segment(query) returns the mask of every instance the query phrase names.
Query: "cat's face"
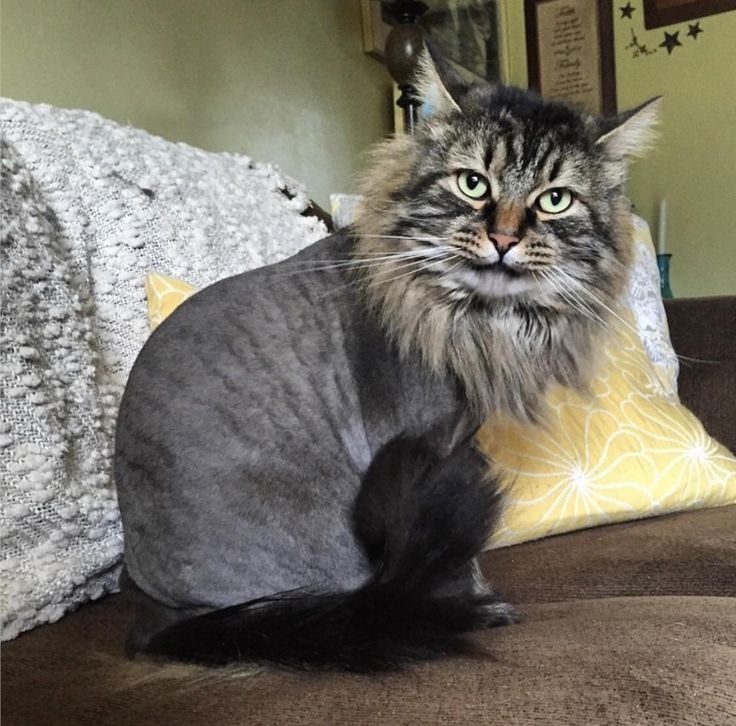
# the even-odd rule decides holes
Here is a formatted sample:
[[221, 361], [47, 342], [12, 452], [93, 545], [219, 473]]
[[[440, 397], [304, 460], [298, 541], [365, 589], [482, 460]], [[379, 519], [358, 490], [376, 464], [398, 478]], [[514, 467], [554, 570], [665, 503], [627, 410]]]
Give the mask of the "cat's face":
[[419, 156], [405, 198], [405, 214], [396, 218], [396, 233], [437, 239], [424, 241], [449, 255], [443, 272], [447, 284], [495, 297], [532, 294], [570, 284], [569, 277], [586, 283], [606, 270], [620, 253], [615, 243], [615, 207], [610, 209], [609, 189], [599, 152], [587, 136], [583, 122], [571, 112], [553, 124], [544, 116], [525, 117], [516, 109], [509, 112], [489, 106], [490, 113], [464, 119], [464, 134], [451, 125], [426, 128], [420, 142], [428, 152]]
[[644, 143], [642, 130], [652, 121], [631, 116], [606, 123], [516, 89], [486, 86], [456, 87], [452, 96], [446, 92], [443, 112], [424, 124], [394, 159], [384, 158], [384, 182], [377, 193], [368, 188], [363, 214], [389, 242], [388, 247], [410, 249], [416, 275], [435, 275], [437, 283], [457, 296], [477, 294], [485, 298], [533, 301], [561, 305], [584, 296], [581, 287], [610, 299], [620, 285], [628, 258], [628, 204], [621, 189], [625, 174], [625, 155]]

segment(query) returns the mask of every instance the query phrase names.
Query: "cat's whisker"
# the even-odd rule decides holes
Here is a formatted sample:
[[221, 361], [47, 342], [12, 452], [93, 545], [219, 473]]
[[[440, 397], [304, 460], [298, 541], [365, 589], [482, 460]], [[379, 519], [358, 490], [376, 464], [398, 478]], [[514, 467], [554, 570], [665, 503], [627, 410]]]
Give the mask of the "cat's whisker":
[[361, 238], [372, 238], [390, 240], [428, 241], [449, 241], [451, 237], [447, 236], [419, 235], [397, 235], [375, 234], [362, 234]]
[[[306, 261], [302, 262], [303, 267], [278, 274], [278, 276], [301, 274], [312, 272], [325, 271], [334, 269], [374, 267], [399, 261], [400, 262], [413, 259], [421, 259], [437, 257], [447, 252], [439, 248], [435, 250], [410, 250], [363, 259], [358, 257], [353, 259], [329, 260], [320, 260], [317, 264]], [[297, 264], [296, 260], [293, 264]]]
[[370, 255], [375, 256], [386, 255], [403, 254], [408, 252], [413, 253], [424, 254], [435, 249], [450, 249], [452, 245], [434, 245], [430, 247], [425, 246], [420, 248], [410, 248], [406, 250], [400, 250], [396, 253], [383, 251], [361, 251], [360, 255]]
[[601, 316], [586, 303], [578, 297], [572, 294], [572, 291], [564, 287], [561, 281], [557, 280], [550, 280], [551, 284], [555, 285], [558, 292], [566, 301], [568, 305], [579, 313], [589, 321], [598, 325], [603, 328], [607, 328], [608, 324]]
[[[390, 283], [408, 276], [414, 275], [432, 268], [435, 266], [444, 262], [452, 261], [460, 256], [456, 254], [449, 255], [451, 256], [441, 258], [403, 274], [387, 278], [388, 279], [381, 279], [374, 277], [367, 285], [368, 287]], [[461, 259], [459, 265], [464, 261]]]
[[[437, 254], [431, 255], [424, 255], [408, 262], [405, 261], [400, 264], [394, 266], [391, 271], [393, 272], [417, 265], [422, 265], [425, 261], [430, 260], [430, 266], [448, 260], [452, 259], [458, 255], [449, 255], [443, 251], [442, 255]], [[375, 278], [371, 282], [367, 283], [358, 275], [354, 280], [326, 291], [325, 295], [329, 295], [345, 289], [353, 287], [359, 284], [365, 284], [366, 287], [370, 287]], [[414, 274], [423, 268], [418, 267], [409, 272], [384, 280], [379, 280], [379, 282], [384, 283], [409, 275]], [[393, 261], [381, 262], [384, 265], [389, 264]], [[376, 276], [375, 271], [372, 276]], [[379, 267], [377, 265], [372, 267]]]
[[553, 269], [549, 271], [550, 273], [550, 278], [557, 283], [559, 289], [565, 292], [568, 297], [575, 301], [588, 312], [596, 317], [601, 324], [605, 324], [606, 322], [597, 310], [574, 289], [572, 289], [566, 284], [571, 278], [558, 269]]
[[590, 290], [581, 283], [565, 273], [563, 273], [566, 280], [574, 284], [579, 290], [587, 295], [603, 308], [611, 315], [615, 318], [627, 329], [638, 337], [640, 332], [618, 313], [599, 298]]
[[544, 269], [539, 271], [541, 275], [565, 301], [570, 306], [585, 317], [593, 322], [602, 322], [599, 318], [597, 319], [593, 317], [584, 309], [577, 304], [574, 298], [569, 295], [559, 282], [555, 279], [550, 271]]
[[676, 357], [681, 361], [688, 364], [691, 363], [695, 363], [716, 365], [721, 364], [724, 362], [723, 360], [705, 359], [676, 354]]
[[569, 303], [575, 309], [582, 314], [588, 319], [598, 323], [604, 328], [609, 327], [607, 323], [594, 308], [588, 303], [574, 290], [565, 287], [561, 271], [557, 270], [550, 270], [547, 279]]
[[[399, 250], [395, 252], [389, 251], [361, 251], [360, 256], [369, 255], [373, 258], [383, 256], [391, 256], [395, 257], [408, 256], [425, 256], [434, 254], [438, 252], [446, 252], [456, 249], [452, 244], [436, 244], [438, 245], [424, 246]], [[357, 260], [360, 258], [356, 256]]]
[[[581, 283], [568, 275], [565, 276], [582, 291], [592, 298], [615, 318], [630, 332], [634, 335], [635, 340], [640, 340], [640, 334], [636, 327], [630, 323], [604, 302], [590, 290], [589, 290]], [[654, 371], [656, 376], [663, 388], [667, 389], [667, 384], [662, 378], [655, 368]]]
[[338, 267], [360, 266], [364, 264], [371, 265], [383, 262], [400, 261], [409, 259], [433, 256], [433, 253], [429, 253], [422, 251], [406, 251], [401, 253], [377, 255], [370, 257], [358, 257], [352, 258], [348, 256], [339, 259], [329, 260], [294, 262], [293, 266], [299, 266], [299, 272], [311, 271], [318, 269], [331, 269], [334, 267]]
[[453, 255], [454, 258], [459, 258], [459, 261], [449, 269], [445, 271], [444, 275], [448, 275], [456, 269], [464, 264], [466, 260], [463, 255]]
[[[446, 251], [454, 248], [452, 245], [445, 244], [441, 245], [424, 246], [416, 248], [411, 248], [399, 249], [394, 251], [388, 250], [378, 250], [370, 251], [361, 250], [359, 254], [352, 252], [346, 253], [345, 256], [336, 260], [324, 260], [324, 262], [334, 262], [365, 259], [364, 260], [369, 261], [378, 257], [389, 257], [394, 258], [404, 256], [419, 256], [431, 254], [441, 251]], [[308, 260], [303, 264], [308, 264]]]
[[358, 260], [352, 261], [346, 260], [324, 265], [314, 266], [306, 266], [274, 274], [278, 277], [301, 275], [311, 273], [343, 269], [356, 269], [374, 267], [386, 264], [390, 264], [395, 259], [387, 259], [385, 260], [379, 259], [377, 260]]

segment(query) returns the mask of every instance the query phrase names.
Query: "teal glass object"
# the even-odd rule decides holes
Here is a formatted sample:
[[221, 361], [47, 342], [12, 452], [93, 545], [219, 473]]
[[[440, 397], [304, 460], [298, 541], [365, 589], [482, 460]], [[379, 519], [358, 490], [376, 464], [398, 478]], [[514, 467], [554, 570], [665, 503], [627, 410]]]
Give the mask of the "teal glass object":
[[668, 253], [666, 254], [657, 254], [657, 265], [659, 270], [661, 295], [663, 299], [673, 299], [674, 296], [672, 290], [669, 277], [670, 273], [670, 260], [673, 255]]

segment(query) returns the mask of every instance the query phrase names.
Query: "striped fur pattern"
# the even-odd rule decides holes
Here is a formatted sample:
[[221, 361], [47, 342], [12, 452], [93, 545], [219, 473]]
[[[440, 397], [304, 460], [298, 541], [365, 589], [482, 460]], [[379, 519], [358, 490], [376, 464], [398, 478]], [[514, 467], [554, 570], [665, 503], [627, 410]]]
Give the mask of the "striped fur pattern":
[[[358, 260], [385, 259], [385, 263], [361, 266], [366, 296], [404, 355], [417, 354], [436, 372], [453, 371], [463, 384], [472, 410], [480, 417], [503, 411], [524, 419], [535, 419], [545, 390], [552, 381], [582, 389], [591, 372], [597, 341], [605, 332], [624, 284], [630, 259], [630, 204], [623, 193], [628, 157], [646, 150], [656, 116], [657, 100], [613, 119], [599, 119], [517, 89], [479, 84], [467, 86], [438, 60], [434, 64], [427, 53], [416, 85], [440, 108], [413, 136], [403, 135], [390, 139], [375, 150], [370, 171], [363, 180], [363, 202], [354, 225], [359, 239], [355, 254]], [[469, 197], [463, 175], [472, 182], [488, 187], [482, 198]], [[567, 200], [573, 201], [564, 211], [545, 212], [556, 199]]]

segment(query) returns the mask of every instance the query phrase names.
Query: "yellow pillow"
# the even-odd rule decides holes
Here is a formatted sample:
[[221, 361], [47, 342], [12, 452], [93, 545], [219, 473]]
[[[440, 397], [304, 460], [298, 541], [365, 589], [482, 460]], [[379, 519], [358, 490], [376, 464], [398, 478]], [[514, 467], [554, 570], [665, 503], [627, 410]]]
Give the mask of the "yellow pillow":
[[[707, 434], [697, 418], [668, 394], [633, 327], [623, 323], [607, 346], [589, 397], [558, 386], [547, 395], [550, 413], [542, 426], [497, 419], [484, 425], [477, 436], [480, 444], [498, 466], [504, 479], [508, 479], [506, 504], [498, 530], [488, 545], [493, 548], [577, 529], [682, 510], [718, 506], [736, 502], [736, 458]], [[197, 289], [186, 283], [151, 272], [146, 280], [150, 325], [154, 328]]]
[[147, 275], [145, 282], [145, 289], [148, 305], [149, 326], [152, 331], [185, 300], [197, 291], [196, 287], [177, 279], [152, 272]]
[[490, 546], [496, 547], [583, 528], [683, 510], [718, 506], [736, 502], [736, 460], [726, 449], [707, 434], [697, 417], [668, 395], [635, 330], [620, 324], [607, 346], [589, 397], [559, 386], [548, 394], [550, 413], [544, 425], [521, 424], [511, 420], [495, 420], [484, 425], [478, 435], [480, 444], [508, 479], [505, 511]]

